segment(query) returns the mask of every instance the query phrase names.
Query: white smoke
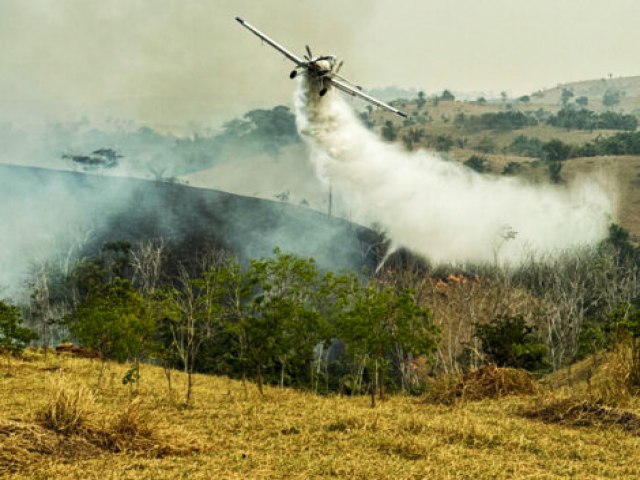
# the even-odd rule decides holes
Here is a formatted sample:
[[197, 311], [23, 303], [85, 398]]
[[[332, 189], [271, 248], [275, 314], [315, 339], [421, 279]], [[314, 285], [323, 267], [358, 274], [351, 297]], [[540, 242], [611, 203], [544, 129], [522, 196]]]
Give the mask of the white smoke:
[[606, 236], [609, 223], [613, 220], [615, 201], [604, 177], [579, 179], [566, 186], [534, 185], [519, 179], [479, 174], [456, 162], [450, 162], [426, 151], [408, 152], [395, 145], [385, 143], [362, 125], [340, 95], [332, 91], [320, 99], [316, 83], [303, 79], [296, 94], [296, 104], [298, 128], [310, 147], [312, 161], [320, 178], [331, 185], [361, 221], [378, 223], [384, 228], [396, 246], [406, 247], [436, 263], [507, 262], [515, 266], [529, 254], [548, 255], [600, 241]]

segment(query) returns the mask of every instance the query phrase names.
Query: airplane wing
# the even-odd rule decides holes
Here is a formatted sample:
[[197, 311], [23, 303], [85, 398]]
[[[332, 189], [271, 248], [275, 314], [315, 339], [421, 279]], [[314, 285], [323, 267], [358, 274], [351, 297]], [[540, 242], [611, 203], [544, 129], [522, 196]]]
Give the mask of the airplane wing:
[[257, 36], [280, 52], [286, 57], [292, 61], [298, 66], [306, 65], [306, 62], [292, 53], [269, 37], [239, 17], [236, 17], [236, 20], [242, 25]]
[[350, 95], [358, 97], [402, 117], [407, 118], [407, 114], [389, 105], [366, 94], [357, 88], [335, 78], [327, 78], [325, 81], [342, 91]]

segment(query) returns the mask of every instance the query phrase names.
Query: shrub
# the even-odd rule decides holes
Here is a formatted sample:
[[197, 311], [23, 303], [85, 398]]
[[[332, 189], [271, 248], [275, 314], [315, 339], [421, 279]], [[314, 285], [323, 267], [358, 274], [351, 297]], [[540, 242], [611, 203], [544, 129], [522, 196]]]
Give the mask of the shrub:
[[499, 316], [486, 325], [476, 325], [475, 335], [482, 343], [482, 348], [489, 361], [494, 363], [500, 367], [511, 367], [534, 371], [546, 370], [549, 366], [547, 359], [547, 348], [535, 336], [535, 327], [527, 325], [522, 316]]
[[464, 162], [465, 166], [479, 173], [485, 173], [491, 171], [491, 166], [486, 158], [478, 155], [474, 155]]
[[516, 155], [524, 156], [541, 158], [543, 154], [543, 142], [537, 138], [530, 138], [523, 135], [515, 136], [508, 150]]
[[21, 326], [21, 317], [20, 310], [16, 307], [0, 301], [0, 352], [5, 352], [11, 355], [16, 355], [20, 353], [30, 341], [37, 339], [37, 334], [29, 329]]
[[522, 164], [519, 162], [510, 161], [507, 165], [506, 164], [502, 171], [502, 175], [515, 175], [520, 172], [522, 168]]

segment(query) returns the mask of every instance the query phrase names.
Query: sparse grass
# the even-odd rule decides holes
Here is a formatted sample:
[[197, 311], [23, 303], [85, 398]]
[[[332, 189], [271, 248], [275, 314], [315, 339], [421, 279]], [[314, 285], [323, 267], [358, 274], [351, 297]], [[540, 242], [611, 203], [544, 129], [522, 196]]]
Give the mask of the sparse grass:
[[[46, 361], [17, 362], [12, 377], [0, 377], [0, 474], [4, 478], [150, 479], [271, 478], [300, 478], [398, 479], [413, 478], [490, 479], [535, 478], [639, 478], [640, 472], [637, 457], [640, 447], [640, 437], [614, 425], [577, 426], [544, 422], [522, 416], [522, 412], [538, 403], [540, 397], [517, 396], [458, 403], [452, 406], [425, 404], [422, 398], [393, 396], [372, 410], [367, 397], [320, 397], [304, 392], [266, 388], [262, 400], [251, 384], [246, 397], [240, 382], [218, 377], [196, 376], [193, 407], [179, 410], [168, 398], [162, 369], [143, 365], [139, 398], [132, 400], [127, 387], [118, 382], [128, 367], [110, 363], [102, 390], [95, 392], [95, 402], [83, 430], [94, 433], [61, 435], [38, 425], [35, 414], [47, 402], [53, 392], [48, 382], [62, 373], [77, 386], [93, 387], [100, 365], [87, 359], [53, 357]], [[148, 454], [149, 449], [169, 442], [198, 447], [188, 451], [175, 449]], [[109, 448], [95, 439], [106, 432], [117, 436], [124, 448]], [[175, 372], [176, 388], [184, 388], [185, 378]]]

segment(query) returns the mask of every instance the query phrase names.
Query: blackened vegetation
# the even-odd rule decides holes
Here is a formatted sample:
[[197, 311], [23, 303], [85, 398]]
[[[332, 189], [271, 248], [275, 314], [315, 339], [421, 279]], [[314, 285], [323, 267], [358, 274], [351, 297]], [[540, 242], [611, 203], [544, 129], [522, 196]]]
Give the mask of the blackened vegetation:
[[85, 171], [90, 171], [102, 169], [109, 169], [117, 166], [120, 158], [124, 157], [111, 148], [101, 148], [96, 150], [95, 150], [89, 155], [81, 155], [65, 154], [61, 157], [70, 161], [73, 166], [80, 166]]
[[214, 190], [200, 189], [174, 184], [122, 178], [98, 176], [33, 168], [0, 165], [1, 195], [3, 201], [18, 204], [29, 203], [33, 217], [59, 217], [65, 231], [80, 229], [87, 230], [87, 240], [82, 249], [84, 255], [92, 255], [108, 242], [121, 241], [131, 244], [145, 240], [162, 238], [167, 244], [171, 265], [177, 262], [188, 263], [197, 253], [213, 246], [222, 247], [243, 259], [268, 256], [277, 245], [301, 256], [314, 257], [322, 269], [345, 270], [373, 269], [383, 254], [377, 246], [380, 242], [379, 235], [370, 230], [318, 212], [282, 203], [236, 195]]

